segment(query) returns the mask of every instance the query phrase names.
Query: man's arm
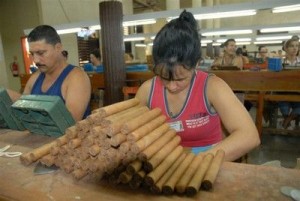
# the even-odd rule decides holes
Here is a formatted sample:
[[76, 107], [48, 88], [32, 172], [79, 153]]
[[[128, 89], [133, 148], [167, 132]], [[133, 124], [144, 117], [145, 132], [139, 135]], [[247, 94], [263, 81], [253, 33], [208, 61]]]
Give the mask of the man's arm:
[[12, 101], [13, 102], [17, 101], [21, 96], [21, 94], [15, 91], [8, 89], [6, 89], [6, 90]]
[[67, 108], [68, 109], [75, 120], [76, 121], [82, 120], [82, 118], [90, 101], [91, 95], [91, 87], [90, 80], [86, 73], [78, 68], [75, 68], [70, 74], [67, 79], [63, 85], [62, 94], [65, 100], [65, 104]]

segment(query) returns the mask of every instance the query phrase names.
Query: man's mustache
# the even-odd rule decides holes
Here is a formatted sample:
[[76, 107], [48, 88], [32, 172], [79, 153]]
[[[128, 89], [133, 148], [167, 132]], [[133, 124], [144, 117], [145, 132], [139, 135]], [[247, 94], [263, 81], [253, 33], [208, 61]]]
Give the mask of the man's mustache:
[[45, 64], [37, 63], [36, 62], [36, 66], [38, 67], [47, 66]]

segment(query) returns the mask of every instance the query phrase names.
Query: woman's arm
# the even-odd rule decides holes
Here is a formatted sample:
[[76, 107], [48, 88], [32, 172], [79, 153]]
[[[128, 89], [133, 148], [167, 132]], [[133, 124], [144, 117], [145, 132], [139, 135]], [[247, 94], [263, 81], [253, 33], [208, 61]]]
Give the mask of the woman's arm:
[[139, 99], [140, 103], [140, 105], [144, 105], [147, 106], [150, 94], [151, 84], [152, 86], [152, 80], [154, 79], [150, 79], [150, 80], [145, 81], [139, 88], [135, 96], [135, 98]]
[[215, 109], [219, 115], [223, 124], [228, 132], [229, 136], [212, 148], [209, 152], [215, 153], [218, 149], [222, 149], [226, 152], [225, 159], [228, 161], [233, 161], [244, 155], [254, 148], [260, 144], [260, 140], [258, 132], [254, 123], [250, 115], [245, 108], [239, 99], [235, 95], [230, 88], [223, 80], [216, 76], [210, 76], [208, 80], [207, 91], [207, 95], [210, 103]]

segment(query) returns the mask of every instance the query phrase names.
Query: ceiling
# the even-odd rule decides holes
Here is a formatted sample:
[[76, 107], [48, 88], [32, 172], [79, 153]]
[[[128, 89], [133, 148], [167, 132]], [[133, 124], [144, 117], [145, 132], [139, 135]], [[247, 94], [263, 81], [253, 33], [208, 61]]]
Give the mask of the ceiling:
[[163, 7], [164, 7], [163, 4], [165, 4], [165, 1], [155, 0], [133, 0], [133, 7], [134, 13], [140, 13], [146, 11], [152, 10], [153, 11], [159, 11], [164, 10]]

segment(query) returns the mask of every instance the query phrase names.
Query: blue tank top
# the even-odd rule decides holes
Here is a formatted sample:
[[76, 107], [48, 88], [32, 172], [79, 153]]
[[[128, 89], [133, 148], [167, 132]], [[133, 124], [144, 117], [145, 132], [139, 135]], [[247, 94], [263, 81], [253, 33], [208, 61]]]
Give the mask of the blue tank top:
[[[63, 101], [65, 104], [65, 101], [62, 95], [61, 91], [61, 87], [63, 83], [63, 82], [69, 73], [73, 70], [75, 66], [69, 64], [62, 72], [56, 80], [46, 92], [43, 92], [42, 89], [42, 85], [45, 78], [45, 73], [40, 73], [40, 74], [37, 79], [33, 86], [31, 93], [31, 94], [36, 95], [55, 95], [60, 97]], [[84, 114], [83, 119], [84, 119], [91, 113], [89, 104]]]

